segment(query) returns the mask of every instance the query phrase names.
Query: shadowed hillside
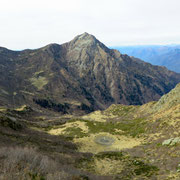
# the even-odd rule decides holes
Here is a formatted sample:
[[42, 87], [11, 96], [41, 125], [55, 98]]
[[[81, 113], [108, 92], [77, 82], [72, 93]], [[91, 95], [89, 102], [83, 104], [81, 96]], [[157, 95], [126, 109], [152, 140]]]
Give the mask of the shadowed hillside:
[[77, 36], [71, 41], [61, 45], [55, 44], [51, 44], [39, 49], [34, 50], [12, 51], [4, 48], [0, 48], [0, 72], [1, 76], [0, 83], [0, 106], [14, 108], [25, 104], [34, 108], [44, 108], [65, 114], [68, 113], [74, 113], [79, 114], [91, 112], [98, 109], [104, 109], [113, 104], [140, 105], [153, 100], [157, 100], [164, 94], [169, 92], [180, 80], [180, 74], [169, 71], [165, 67], [154, 66], [137, 59], [122, 54], [116, 50], [109, 49], [92, 35], [86, 33]]

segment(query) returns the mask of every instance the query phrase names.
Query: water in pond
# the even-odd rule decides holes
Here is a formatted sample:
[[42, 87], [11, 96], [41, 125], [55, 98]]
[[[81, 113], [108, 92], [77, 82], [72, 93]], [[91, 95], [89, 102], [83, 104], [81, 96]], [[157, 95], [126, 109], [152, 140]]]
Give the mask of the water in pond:
[[102, 136], [104, 135], [95, 137], [94, 141], [99, 144], [107, 146], [109, 146], [113, 144], [115, 140], [114, 139], [114, 138], [107, 136]]

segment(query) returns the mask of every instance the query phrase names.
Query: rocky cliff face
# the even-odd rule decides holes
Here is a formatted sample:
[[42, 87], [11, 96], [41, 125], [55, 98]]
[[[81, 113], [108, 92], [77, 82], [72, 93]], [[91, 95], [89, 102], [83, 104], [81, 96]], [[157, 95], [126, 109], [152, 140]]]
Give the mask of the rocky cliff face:
[[23, 104], [27, 104], [38, 107], [39, 106], [51, 109], [65, 113], [72, 112], [89, 112], [96, 109], [104, 109], [113, 103], [132, 104], [136, 105], [145, 103], [153, 100], [157, 100], [164, 94], [170, 91], [180, 80], [180, 74], [169, 71], [166, 68], [157, 66], [153, 66], [138, 59], [132, 58], [117, 51], [109, 49], [93, 36], [87, 33], [85, 33], [76, 37], [71, 41], [61, 45], [55, 44], [51, 44], [42, 48], [34, 50], [27, 50], [16, 52], [8, 50], [4, 48], [0, 48], [0, 73], [2, 78], [0, 80], [0, 106], [18, 106]]

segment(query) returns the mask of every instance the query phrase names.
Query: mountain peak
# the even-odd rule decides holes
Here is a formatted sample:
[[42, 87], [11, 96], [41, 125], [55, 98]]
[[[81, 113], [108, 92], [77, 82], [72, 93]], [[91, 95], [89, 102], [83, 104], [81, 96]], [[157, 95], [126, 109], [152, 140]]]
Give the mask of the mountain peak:
[[75, 37], [70, 43], [70, 44], [74, 46], [75, 45], [77, 47], [86, 47], [93, 46], [98, 43], [100, 43], [96, 38], [96, 37], [86, 32], [82, 34]]
[[95, 38], [96, 37], [86, 32], [85, 32], [77, 37], [81, 38], [79, 39], [95, 39], [98, 40]]

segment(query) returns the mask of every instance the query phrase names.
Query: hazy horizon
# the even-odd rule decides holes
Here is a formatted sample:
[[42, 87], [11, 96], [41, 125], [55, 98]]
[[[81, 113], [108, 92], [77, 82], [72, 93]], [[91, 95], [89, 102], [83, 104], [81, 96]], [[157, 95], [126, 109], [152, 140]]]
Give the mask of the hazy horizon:
[[[130, 45], [122, 45], [108, 46], [105, 44], [107, 47], [111, 49], [123, 47], [151, 47], [151, 46], [153, 47], [158, 46], [156, 47], [161, 46], [165, 46], [169, 47], [180, 46], [180, 44], [146, 44], [138, 45], [136, 44], [132, 45], [134, 44]], [[17, 51], [29, 50], [33, 50], [41, 48], [46, 46], [50, 44], [58, 44], [61, 45], [60, 43], [49, 43], [49, 44], [45, 44], [39, 47], [34, 48], [30, 48], [26, 47], [28, 48], [16, 49], [12, 49], [8, 47], [2, 46], [0, 45], [1, 48], [6, 48], [10, 50]], [[64, 43], [66, 43], [65, 41]]]

